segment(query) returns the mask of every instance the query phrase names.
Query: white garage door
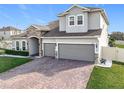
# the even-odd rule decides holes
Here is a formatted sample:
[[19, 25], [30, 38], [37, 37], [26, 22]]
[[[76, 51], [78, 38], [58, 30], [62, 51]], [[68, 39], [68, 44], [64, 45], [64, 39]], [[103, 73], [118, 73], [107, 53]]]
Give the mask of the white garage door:
[[93, 43], [92, 45], [90, 44], [85, 45], [87, 44], [59, 44], [59, 48], [58, 46], [59, 50], [58, 48], [59, 52], [59, 58], [70, 59], [77, 60], [81, 60], [94, 62], [95, 58], [94, 47]]
[[57, 44], [53, 43], [45, 43], [44, 46], [44, 56], [56, 57], [55, 56], [55, 45]]

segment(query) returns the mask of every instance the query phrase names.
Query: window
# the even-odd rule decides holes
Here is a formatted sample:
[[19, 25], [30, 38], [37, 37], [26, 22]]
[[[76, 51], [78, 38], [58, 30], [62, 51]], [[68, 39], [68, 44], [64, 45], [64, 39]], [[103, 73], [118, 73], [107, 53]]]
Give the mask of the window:
[[19, 50], [19, 41], [16, 41], [16, 50]]
[[77, 25], [83, 25], [83, 15], [79, 15], [78, 17], [77, 15]]
[[69, 17], [69, 25], [74, 25], [74, 16], [70, 16], [72, 17]]
[[26, 50], [26, 42], [24, 41], [22, 41], [22, 50]]

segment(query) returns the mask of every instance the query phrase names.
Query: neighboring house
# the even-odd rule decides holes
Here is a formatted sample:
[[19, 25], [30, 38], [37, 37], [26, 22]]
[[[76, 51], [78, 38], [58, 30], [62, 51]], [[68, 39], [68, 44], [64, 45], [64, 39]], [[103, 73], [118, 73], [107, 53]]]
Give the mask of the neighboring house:
[[27, 35], [28, 47], [30, 56], [36, 55], [43, 56], [47, 56], [54, 57], [58, 59], [63, 59], [82, 60], [92, 62], [99, 62], [101, 58], [101, 51], [103, 46], [108, 46], [108, 27], [109, 23], [105, 12], [104, 10], [100, 8], [87, 7], [83, 7], [76, 5], [74, 5], [64, 12], [58, 15], [59, 21], [56, 21], [52, 22], [45, 26], [31, 26], [31, 27], [27, 29]]
[[21, 30], [11, 26], [6, 27], [0, 28], [0, 39], [2, 40], [6, 40], [11, 39], [9, 38], [13, 35], [17, 35], [21, 33]]
[[10, 40], [1, 40], [0, 43], [0, 48], [8, 49], [12, 49], [12, 41]]
[[0, 48], [11, 49], [12, 49], [12, 43], [11, 36], [20, 34], [21, 32], [21, 30], [11, 26], [7, 26], [7, 27], [0, 28]]

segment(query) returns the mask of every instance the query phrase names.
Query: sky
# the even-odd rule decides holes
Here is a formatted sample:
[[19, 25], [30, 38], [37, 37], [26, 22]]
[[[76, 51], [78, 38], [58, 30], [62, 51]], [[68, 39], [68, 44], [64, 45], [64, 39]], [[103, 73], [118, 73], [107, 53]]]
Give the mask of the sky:
[[[4, 26], [13, 26], [23, 30], [30, 26], [30, 25], [35, 24], [45, 25], [49, 23], [47, 22], [53, 21], [58, 19], [57, 15], [60, 13], [61, 13], [68, 9], [72, 4], [26, 4], [0, 4], [0, 28]], [[105, 10], [107, 14], [110, 25], [109, 26], [109, 31], [110, 33], [115, 31], [119, 31], [124, 32], [123, 28], [124, 26], [124, 4], [119, 5], [119, 4], [87, 4], [81, 4], [79, 5], [86, 7], [84, 6], [93, 7], [97, 7], [105, 9]]]

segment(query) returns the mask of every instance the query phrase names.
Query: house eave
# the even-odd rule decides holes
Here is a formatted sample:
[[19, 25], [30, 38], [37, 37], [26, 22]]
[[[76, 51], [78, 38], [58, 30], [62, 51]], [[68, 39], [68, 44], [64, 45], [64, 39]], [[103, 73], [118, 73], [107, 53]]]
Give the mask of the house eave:
[[96, 39], [101, 37], [99, 36], [67, 36], [69, 37], [65, 36], [67, 37], [63, 36], [61, 37], [40, 37], [43, 38], [49, 39], [54, 38], [76, 38], [74, 39], [78, 38], [91, 39]]
[[61, 17], [67, 15], [69, 12], [73, 7], [77, 7], [81, 9], [82, 9], [83, 12], [87, 12], [91, 10], [85, 7], [82, 7], [78, 5], [75, 4], [73, 5], [68, 9], [62, 13], [58, 14], [58, 17]]
[[100, 12], [104, 19], [108, 26], [109, 24], [109, 23], [107, 15], [105, 11], [106, 10], [101, 9], [98, 9], [90, 11], [90, 13], [95, 12]]
[[10, 37], [13, 39], [26, 39], [26, 37]]

